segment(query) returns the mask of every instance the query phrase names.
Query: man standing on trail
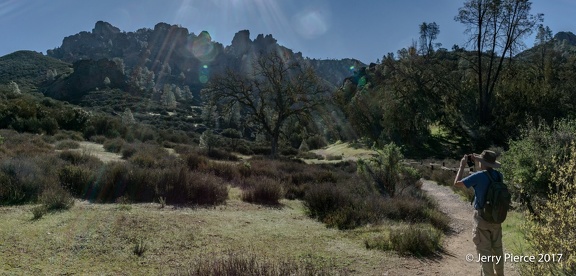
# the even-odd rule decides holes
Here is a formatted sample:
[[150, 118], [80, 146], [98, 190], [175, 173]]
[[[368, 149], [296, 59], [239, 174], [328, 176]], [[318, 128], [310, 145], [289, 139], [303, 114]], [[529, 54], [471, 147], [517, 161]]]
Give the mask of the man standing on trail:
[[[465, 155], [461, 160], [459, 169], [454, 182], [454, 186], [459, 187], [474, 188], [475, 193], [474, 204], [474, 214], [473, 241], [476, 246], [479, 261], [482, 265], [482, 275], [504, 275], [504, 265], [502, 241], [502, 230], [501, 223], [491, 223], [482, 218], [480, 213], [484, 206], [487, 192], [492, 179], [502, 179], [502, 175], [493, 168], [499, 168], [501, 164], [496, 161], [497, 154], [492, 151], [486, 150], [479, 154], [475, 154]], [[479, 168], [477, 172], [468, 176], [463, 179], [464, 171], [469, 160], [475, 162]]]

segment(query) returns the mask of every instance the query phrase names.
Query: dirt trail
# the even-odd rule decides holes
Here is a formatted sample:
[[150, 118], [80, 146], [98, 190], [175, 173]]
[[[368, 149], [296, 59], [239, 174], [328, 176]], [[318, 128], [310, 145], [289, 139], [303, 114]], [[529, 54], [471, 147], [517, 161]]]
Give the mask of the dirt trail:
[[[405, 259], [406, 263], [403, 266], [406, 270], [390, 271], [390, 275], [478, 275], [480, 272], [480, 265], [475, 262], [466, 262], [466, 254], [475, 254], [476, 251], [472, 241], [472, 228], [473, 224], [472, 217], [473, 210], [472, 206], [464, 201], [448, 187], [438, 185], [434, 182], [425, 180], [424, 179], [422, 189], [438, 202], [439, 209], [450, 216], [452, 220], [451, 225], [452, 231], [446, 235], [444, 242], [444, 252], [435, 258], [429, 259]], [[513, 267], [508, 262], [505, 269], [506, 275], [517, 275]]]

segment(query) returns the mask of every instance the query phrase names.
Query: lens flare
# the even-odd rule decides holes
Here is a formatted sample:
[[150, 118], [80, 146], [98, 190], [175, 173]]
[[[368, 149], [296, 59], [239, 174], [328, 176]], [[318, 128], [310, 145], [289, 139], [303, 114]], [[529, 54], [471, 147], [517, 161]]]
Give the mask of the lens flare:
[[207, 32], [203, 31], [197, 38], [195, 38], [188, 42], [188, 50], [199, 60], [204, 63], [208, 63], [214, 60], [218, 54], [218, 49], [214, 47], [215, 44], [211, 42], [211, 37]]
[[208, 82], [209, 78], [209, 73], [208, 66], [209, 65], [206, 64], [202, 65], [199, 71], [199, 81], [204, 84]]
[[293, 19], [296, 31], [301, 35], [306, 38], [314, 38], [322, 35], [326, 33], [328, 29], [328, 22], [327, 17], [324, 12], [312, 10], [308, 10], [297, 14]]

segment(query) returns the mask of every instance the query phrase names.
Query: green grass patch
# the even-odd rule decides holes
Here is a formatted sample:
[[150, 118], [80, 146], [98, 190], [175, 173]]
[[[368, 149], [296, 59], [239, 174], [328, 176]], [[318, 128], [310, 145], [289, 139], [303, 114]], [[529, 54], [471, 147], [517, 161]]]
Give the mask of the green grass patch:
[[514, 211], [509, 211], [506, 220], [502, 223], [503, 239], [503, 244], [505, 249], [515, 254], [520, 254], [528, 252], [531, 252], [529, 243], [527, 242], [525, 237], [522, 228], [525, 222], [525, 217], [523, 213]]

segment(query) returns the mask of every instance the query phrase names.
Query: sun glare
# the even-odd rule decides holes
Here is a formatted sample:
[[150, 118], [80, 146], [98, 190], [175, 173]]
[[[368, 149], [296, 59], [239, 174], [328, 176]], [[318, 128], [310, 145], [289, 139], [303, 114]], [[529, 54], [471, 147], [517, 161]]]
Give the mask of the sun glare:
[[308, 10], [301, 12], [294, 16], [294, 20], [295, 28], [296, 32], [306, 38], [313, 38], [324, 34], [328, 29], [328, 25], [326, 17], [323, 12], [316, 10]]

